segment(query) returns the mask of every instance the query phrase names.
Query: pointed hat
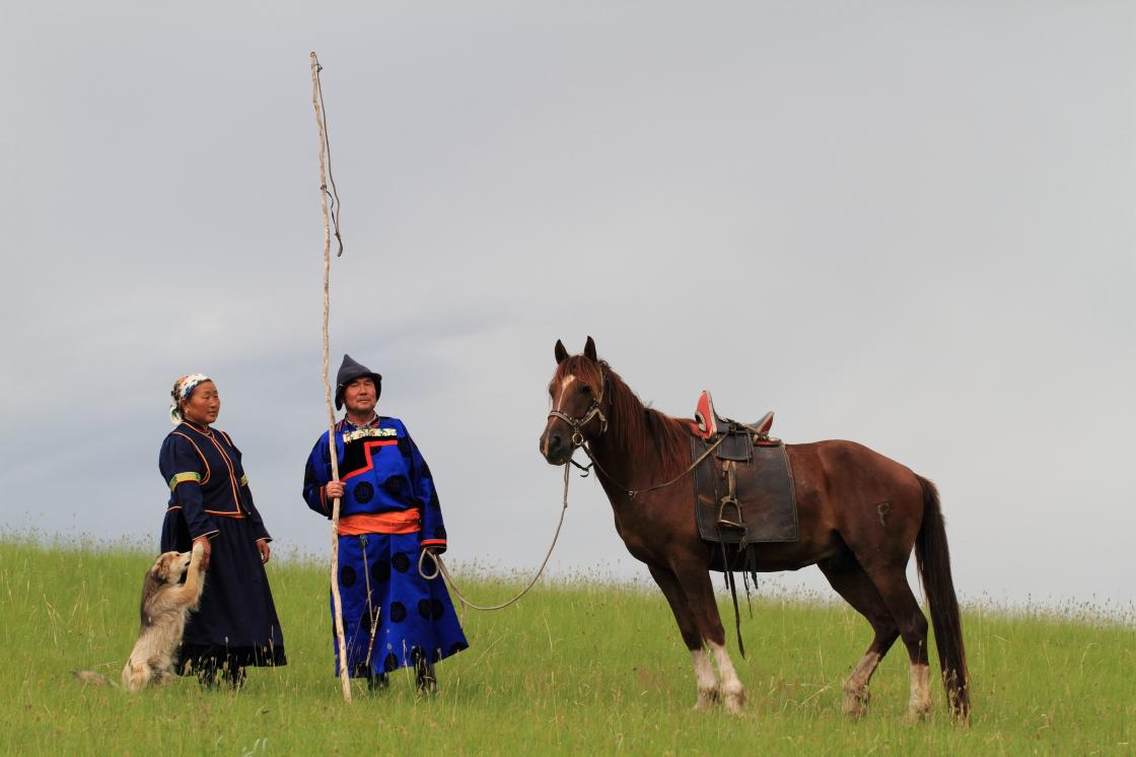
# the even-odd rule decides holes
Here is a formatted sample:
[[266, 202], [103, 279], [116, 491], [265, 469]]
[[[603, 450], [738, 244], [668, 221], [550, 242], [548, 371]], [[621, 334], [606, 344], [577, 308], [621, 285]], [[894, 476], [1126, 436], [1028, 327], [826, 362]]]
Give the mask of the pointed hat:
[[376, 400], [381, 393], [381, 386], [382, 376], [354, 360], [346, 353], [337, 374], [335, 393], [335, 405], [337, 410], [343, 408], [343, 398], [345, 387], [357, 378], [364, 377], [369, 377], [374, 381], [376, 388]]

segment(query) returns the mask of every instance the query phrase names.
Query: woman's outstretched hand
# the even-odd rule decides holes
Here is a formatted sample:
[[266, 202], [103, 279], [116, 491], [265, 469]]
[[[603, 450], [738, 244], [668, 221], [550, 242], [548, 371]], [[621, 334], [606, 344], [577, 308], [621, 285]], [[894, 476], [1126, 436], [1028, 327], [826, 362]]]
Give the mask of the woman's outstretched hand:
[[200, 536], [193, 540], [193, 545], [201, 544], [203, 552], [201, 562], [201, 570], [204, 572], [208, 570], [211, 556], [211, 546], [209, 538], [206, 536]]

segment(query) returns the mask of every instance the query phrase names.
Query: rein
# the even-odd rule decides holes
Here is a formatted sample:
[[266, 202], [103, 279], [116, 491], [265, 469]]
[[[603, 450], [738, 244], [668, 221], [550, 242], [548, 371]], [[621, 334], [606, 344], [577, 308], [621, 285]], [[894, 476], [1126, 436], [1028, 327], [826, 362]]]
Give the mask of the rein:
[[[551, 543], [539, 569], [522, 591], [507, 601], [496, 605], [484, 606], [473, 603], [464, 596], [455, 584], [451, 575], [440, 555], [435, 554], [427, 549], [421, 551], [418, 563], [419, 574], [427, 581], [432, 580], [440, 575], [446, 585], [458, 598], [464, 606], [468, 606], [481, 611], [492, 611], [504, 609], [521, 599], [532, 587], [540, 577], [550, 558], [561, 530], [568, 504], [569, 473], [570, 469], [569, 464], [564, 464], [564, 485], [562, 501], [562, 508], [557, 526]], [[434, 573], [428, 574], [424, 569], [424, 563], [427, 556], [434, 562]]]
[[610, 481], [626, 492], [630, 498], [634, 499], [640, 494], [653, 491], [667, 487], [677, 482], [686, 476], [692, 471], [704, 460], [726, 439], [724, 434], [721, 438], [706, 449], [694, 462], [678, 475], [668, 481], [641, 489], [633, 489], [622, 484], [609, 474], [598, 461], [586, 442], [579, 446], [591, 460], [593, 465]]

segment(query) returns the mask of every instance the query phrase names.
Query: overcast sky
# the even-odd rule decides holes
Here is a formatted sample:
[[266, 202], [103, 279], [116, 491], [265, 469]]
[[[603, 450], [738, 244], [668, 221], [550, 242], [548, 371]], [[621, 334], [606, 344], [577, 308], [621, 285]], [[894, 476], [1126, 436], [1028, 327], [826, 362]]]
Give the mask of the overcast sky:
[[[1132, 547], [1136, 524], [1136, 6], [1130, 3], [375, 3], [165, 4], [102, 1], [0, 5], [0, 221], [3, 229], [0, 512], [4, 530], [156, 542], [168, 493], [156, 467], [173, 379], [197, 370], [216, 377], [224, 403], [218, 425], [234, 436], [277, 550], [326, 554], [329, 529], [299, 498], [304, 460], [326, 422], [320, 379], [321, 222], [308, 50], [320, 52], [346, 250], [332, 271], [332, 370], [345, 350], [385, 376], [381, 412], [403, 418], [436, 473], [455, 561], [527, 571], [541, 560], [559, 513], [560, 473], [538, 455], [556, 338], [579, 352], [587, 335], [644, 400], [673, 415], [690, 416], [700, 389], [711, 388], [721, 414], [750, 419], [775, 409], [775, 432], [790, 443], [837, 437], [861, 441], [939, 484], [960, 594], [1015, 603], [1077, 601], [1124, 607], [1136, 602]], [[593, 480], [576, 481], [553, 570], [647, 578], [616, 537], [608, 503]], [[778, 580], [830, 592], [813, 568]]]

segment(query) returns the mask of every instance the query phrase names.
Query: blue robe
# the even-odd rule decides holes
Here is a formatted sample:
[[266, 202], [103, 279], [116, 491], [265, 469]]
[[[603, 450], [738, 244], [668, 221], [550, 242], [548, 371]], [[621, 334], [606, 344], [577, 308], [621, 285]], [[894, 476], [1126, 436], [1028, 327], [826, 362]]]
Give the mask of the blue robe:
[[[339, 537], [339, 586], [350, 676], [361, 677], [387, 673], [423, 660], [433, 663], [469, 647], [441, 577], [426, 581], [418, 571], [420, 552], [428, 547], [439, 553], [446, 550], [447, 540], [440, 505], [429, 468], [400, 420], [390, 417], [376, 417], [369, 426], [358, 427], [344, 419], [335, 426], [340, 478], [346, 488], [341, 501], [341, 524], [352, 522], [352, 516], [377, 516], [413, 523], [417, 516], [418, 525], [406, 534], [375, 531]], [[310, 509], [330, 519], [332, 503], [326, 496], [326, 484], [332, 479], [327, 431], [316, 442], [306, 466], [303, 495]], [[428, 558], [423, 568], [432, 573], [432, 565]], [[338, 671], [338, 649], [332, 633]]]

